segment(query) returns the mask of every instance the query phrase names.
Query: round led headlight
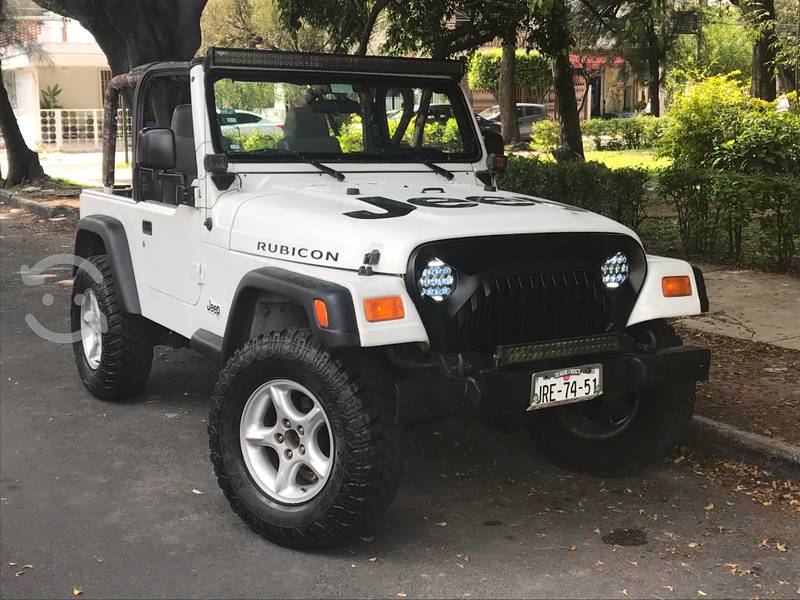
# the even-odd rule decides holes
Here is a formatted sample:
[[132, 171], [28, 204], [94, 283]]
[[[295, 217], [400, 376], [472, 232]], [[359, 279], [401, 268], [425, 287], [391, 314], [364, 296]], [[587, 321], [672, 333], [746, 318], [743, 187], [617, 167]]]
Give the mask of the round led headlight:
[[430, 297], [435, 301], [440, 302], [452, 295], [456, 282], [456, 274], [454, 269], [439, 259], [431, 259], [422, 271], [418, 280], [419, 293], [424, 297]]
[[607, 288], [616, 288], [628, 278], [630, 270], [627, 256], [621, 252], [617, 252], [616, 254], [605, 261], [601, 268], [602, 281]]

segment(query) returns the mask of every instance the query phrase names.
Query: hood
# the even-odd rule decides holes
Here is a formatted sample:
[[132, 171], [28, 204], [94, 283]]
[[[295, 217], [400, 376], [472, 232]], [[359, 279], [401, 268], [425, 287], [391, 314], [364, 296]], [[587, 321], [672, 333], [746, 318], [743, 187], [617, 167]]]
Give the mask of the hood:
[[585, 210], [532, 196], [500, 191], [490, 192], [476, 186], [451, 184], [424, 188], [412, 185], [362, 184], [356, 189], [340, 184], [310, 186], [262, 195], [252, 195], [241, 203], [232, 222], [230, 244], [232, 250], [273, 258], [345, 269], [356, 270], [363, 265], [365, 255], [376, 249], [380, 252], [380, 261], [373, 268], [377, 273], [404, 274], [411, 251], [421, 244], [444, 239], [530, 233], [599, 232], [625, 234], [638, 239], [632, 231], [615, 221]]

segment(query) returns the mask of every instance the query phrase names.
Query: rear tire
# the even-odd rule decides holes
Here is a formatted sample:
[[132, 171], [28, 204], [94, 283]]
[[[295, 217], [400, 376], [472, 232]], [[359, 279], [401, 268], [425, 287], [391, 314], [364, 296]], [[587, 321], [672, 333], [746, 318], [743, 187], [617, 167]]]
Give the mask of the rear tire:
[[[71, 324], [73, 332], [79, 332], [81, 336], [73, 345], [75, 360], [82, 381], [87, 389], [96, 397], [103, 400], [120, 400], [134, 396], [141, 392], [147, 384], [153, 357], [153, 344], [149, 323], [140, 316], [122, 313], [110, 260], [105, 254], [86, 259], [97, 269], [89, 269], [99, 276], [99, 281], [85, 269], [79, 269], [74, 280], [71, 307]], [[91, 328], [94, 328], [94, 345], [88, 340], [92, 338]]]
[[[599, 435], [585, 435], [575, 427], [583, 416], [576, 412], [595, 409], [604, 401], [602, 397], [583, 403], [538, 411], [532, 415], [527, 428], [528, 435], [549, 461], [559, 466], [575, 471], [610, 477], [631, 475], [660, 460], [674, 455], [685, 437], [687, 426], [694, 409], [695, 395], [695, 382], [687, 382], [666, 386], [660, 389], [643, 391], [635, 398], [626, 399], [631, 408], [626, 421], [619, 420], [619, 431], [604, 438]], [[681, 339], [664, 320], [656, 320], [632, 327], [630, 332], [640, 341], [653, 340], [658, 348], [663, 348], [682, 345]]]
[[[397, 446], [397, 427], [392, 424], [388, 401], [392, 391], [374, 375], [376, 367], [360, 352], [351, 362], [316, 342], [307, 329], [279, 331], [250, 341], [230, 359], [220, 374], [214, 394], [208, 429], [211, 458], [219, 484], [233, 509], [250, 528], [267, 539], [284, 546], [307, 549], [330, 546], [355, 534], [383, 513], [394, 497], [398, 486], [401, 461]], [[321, 470], [313, 464], [311, 447], [298, 457], [301, 444], [308, 444], [311, 414], [321, 409], [324, 413], [314, 419], [318, 426], [327, 428], [328, 443], [317, 444], [317, 449], [327, 446]], [[303, 464], [287, 485], [280, 468], [288, 469], [299, 462]], [[252, 419], [253, 405], [266, 390], [260, 418]], [[288, 390], [289, 403], [279, 399]]]

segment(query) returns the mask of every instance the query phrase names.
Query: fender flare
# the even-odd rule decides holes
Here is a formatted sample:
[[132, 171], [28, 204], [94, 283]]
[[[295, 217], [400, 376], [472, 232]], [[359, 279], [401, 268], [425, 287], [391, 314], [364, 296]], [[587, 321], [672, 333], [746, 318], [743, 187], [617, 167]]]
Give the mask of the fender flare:
[[[111, 262], [112, 270], [119, 297], [120, 307], [123, 313], [140, 315], [141, 311], [138, 292], [128, 240], [123, 224], [117, 219], [103, 215], [90, 215], [80, 219], [77, 226], [74, 249], [74, 254], [81, 258], [88, 258], [92, 253], [94, 237], [99, 237]], [[77, 267], [72, 269], [74, 275]]]
[[[241, 280], [234, 295], [226, 326], [220, 357], [222, 365], [247, 340], [256, 304], [261, 293], [267, 292], [284, 297], [302, 307], [305, 312], [314, 337], [320, 342], [330, 347], [360, 347], [360, 339], [352, 296], [348, 289], [332, 282], [274, 267], [263, 267], [249, 272]], [[328, 328], [322, 328], [317, 321], [313, 304], [315, 299], [322, 300], [326, 305], [329, 322]]]

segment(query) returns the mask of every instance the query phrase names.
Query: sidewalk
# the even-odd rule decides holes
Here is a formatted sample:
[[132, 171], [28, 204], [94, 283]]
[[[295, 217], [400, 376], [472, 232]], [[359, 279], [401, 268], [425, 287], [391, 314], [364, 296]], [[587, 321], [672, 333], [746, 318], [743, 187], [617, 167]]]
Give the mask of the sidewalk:
[[[43, 152], [39, 154], [40, 162], [46, 174], [51, 177], [67, 179], [75, 182], [84, 187], [102, 187], [102, 152], [67, 153], [63, 152]], [[131, 183], [131, 168], [117, 168], [115, 176], [116, 184]], [[7, 173], [7, 164], [5, 152], [0, 152], [0, 164], [3, 173]], [[116, 164], [124, 163], [125, 157], [123, 152], [116, 152]]]
[[685, 318], [679, 321], [683, 326], [709, 333], [727, 336], [749, 341], [760, 342], [800, 351], [800, 279], [784, 275], [745, 270], [735, 270], [716, 265], [698, 265], [703, 270], [710, 304], [710, 312], [702, 316]]

